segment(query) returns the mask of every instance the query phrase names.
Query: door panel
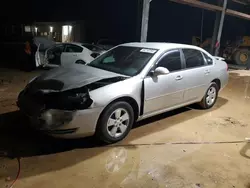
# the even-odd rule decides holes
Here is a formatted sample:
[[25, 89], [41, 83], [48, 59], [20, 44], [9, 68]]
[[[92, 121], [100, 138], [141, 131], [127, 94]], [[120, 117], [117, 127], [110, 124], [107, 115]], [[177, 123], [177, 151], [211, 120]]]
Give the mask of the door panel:
[[171, 50], [165, 53], [156, 64], [155, 67], [163, 67], [168, 69], [170, 73], [166, 75], [160, 75], [158, 76], [154, 75], [146, 77], [144, 81], [145, 87], [145, 94], [144, 109], [145, 115], [149, 114], [155, 111], [159, 111], [168, 108], [172, 108], [179, 105], [183, 103], [183, 96], [185, 88], [185, 83], [184, 85], [185, 78], [183, 75], [183, 63], [181, 59], [180, 52], [177, 48], [176, 50]]
[[186, 103], [194, 101], [199, 101], [204, 95], [207, 89], [209, 84], [209, 80], [206, 75], [205, 70], [206, 72], [207, 68], [208, 67], [204, 66], [203, 67], [186, 70], [184, 74], [185, 78], [188, 78], [186, 79], [185, 80], [185, 84], [187, 88], [186, 89], [184, 93], [184, 102]]
[[48, 63], [47, 59], [45, 54], [47, 53], [41, 52], [40, 51], [40, 45], [39, 43], [37, 50], [35, 54], [35, 57], [36, 67], [40, 67], [43, 66]]
[[187, 87], [184, 93], [184, 101], [185, 103], [194, 102], [201, 100], [205, 93], [208, 87], [210, 81], [209, 78], [210, 73], [210, 69], [207, 65], [202, 54], [199, 50], [191, 49], [182, 49], [184, 55], [186, 70], [184, 74], [186, 75], [184, 75], [187, 79], [185, 80], [185, 84]]
[[80, 58], [82, 51], [83, 53], [83, 47], [76, 45], [71, 44], [67, 44], [65, 48], [65, 50], [61, 55], [61, 65], [64, 66], [71, 64], [73, 64], [78, 60], [82, 58]]
[[77, 61], [77, 55], [75, 54], [63, 52], [61, 55], [61, 65], [64, 66], [71, 63], [72, 64]]
[[180, 105], [183, 101], [183, 96], [185, 88], [185, 86], [184, 77], [182, 73], [184, 71], [180, 71], [180, 72], [171, 73], [167, 75], [162, 75], [155, 77], [146, 77], [144, 81], [145, 85], [145, 94], [144, 111], [145, 115], [146, 115], [153, 112]]
[[46, 64], [43, 65], [46, 67], [51, 67], [49, 68], [59, 67], [61, 64], [61, 55], [63, 51], [64, 47], [65, 46], [61, 44], [57, 44], [59, 45], [56, 45], [52, 47], [47, 50], [46, 49], [45, 57], [47, 61]]

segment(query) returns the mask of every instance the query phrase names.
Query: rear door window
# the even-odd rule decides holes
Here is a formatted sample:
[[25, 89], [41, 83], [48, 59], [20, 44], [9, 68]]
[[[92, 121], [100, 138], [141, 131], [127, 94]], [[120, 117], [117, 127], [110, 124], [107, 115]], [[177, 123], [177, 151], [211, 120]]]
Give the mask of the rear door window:
[[185, 55], [186, 68], [193, 68], [200, 67], [205, 65], [204, 59], [200, 51], [192, 49], [183, 49], [184, 57]]
[[206, 60], [208, 65], [212, 65], [213, 63], [212, 57], [211, 59], [207, 54], [203, 53], [204, 56]]
[[75, 45], [66, 45], [66, 47], [65, 52], [70, 53], [81, 53], [83, 50], [83, 48], [79, 46]]
[[177, 71], [182, 69], [182, 65], [180, 55], [180, 51], [178, 50], [174, 50], [169, 52], [158, 62], [157, 67], [162, 67], [167, 68], [170, 72]]
[[50, 49], [49, 52], [56, 54], [61, 54], [63, 52], [64, 46], [62, 45], [56, 45], [56, 46]]

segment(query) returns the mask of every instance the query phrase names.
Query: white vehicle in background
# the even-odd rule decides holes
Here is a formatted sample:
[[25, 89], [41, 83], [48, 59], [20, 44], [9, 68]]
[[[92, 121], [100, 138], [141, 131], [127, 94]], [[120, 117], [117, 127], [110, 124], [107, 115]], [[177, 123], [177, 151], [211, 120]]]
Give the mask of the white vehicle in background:
[[68, 65], [77, 63], [78, 64], [85, 64], [89, 63], [96, 58], [96, 57], [105, 52], [103, 49], [91, 44], [81, 43], [60, 43], [49, 45], [42, 43], [36, 42], [37, 47], [37, 51], [35, 55], [36, 65], [36, 67], [47, 67], [52, 68], [62, 66], [66, 66]]

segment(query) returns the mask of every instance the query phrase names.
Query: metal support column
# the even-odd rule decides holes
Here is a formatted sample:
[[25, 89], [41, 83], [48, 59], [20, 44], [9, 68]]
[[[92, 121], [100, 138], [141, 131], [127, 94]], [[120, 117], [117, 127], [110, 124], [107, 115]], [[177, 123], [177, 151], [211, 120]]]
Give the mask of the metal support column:
[[204, 18], [204, 9], [202, 9], [202, 13], [201, 24], [200, 39], [200, 43], [202, 44], [203, 40], [203, 32]]
[[227, 0], [224, 0], [223, 5], [223, 9], [221, 13], [221, 16], [219, 28], [217, 38], [217, 42], [219, 45], [218, 47], [217, 45], [215, 52], [215, 56], [218, 56], [219, 52], [220, 44], [221, 36], [223, 27], [225, 14], [226, 12], [227, 4]]
[[221, 12], [217, 11], [216, 14], [216, 18], [214, 24], [213, 37], [212, 35], [211, 47], [210, 52], [213, 56], [215, 52], [215, 46], [217, 39], [219, 26], [220, 20]]
[[142, 42], [146, 42], [147, 40], [148, 26], [149, 14], [150, 4], [151, 0], [143, 0], [143, 6], [142, 15], [141, 30], [141, 36], [140, 41]]

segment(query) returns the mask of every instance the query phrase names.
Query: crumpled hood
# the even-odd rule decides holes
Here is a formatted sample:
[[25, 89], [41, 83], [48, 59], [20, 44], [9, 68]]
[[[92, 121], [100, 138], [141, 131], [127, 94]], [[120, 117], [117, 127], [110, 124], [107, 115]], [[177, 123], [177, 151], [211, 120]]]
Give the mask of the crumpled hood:
[[122, 75], [107, 71], [88, 66], [76, 64], [74, 64], [74, 65], [66, 67], [62, 67], [54, 69], [51, 70], [41, 75], [32, 81], [28, 86], [30, 89], [31, 87], [33, 91], [37, 91], [39, 90], [47, 93], [48, 92], [59, 92], [82, 87], [89, 84], [93, 83], [106, 78], [111, 78], [121, 76], [125, 76], [123, 75]]

